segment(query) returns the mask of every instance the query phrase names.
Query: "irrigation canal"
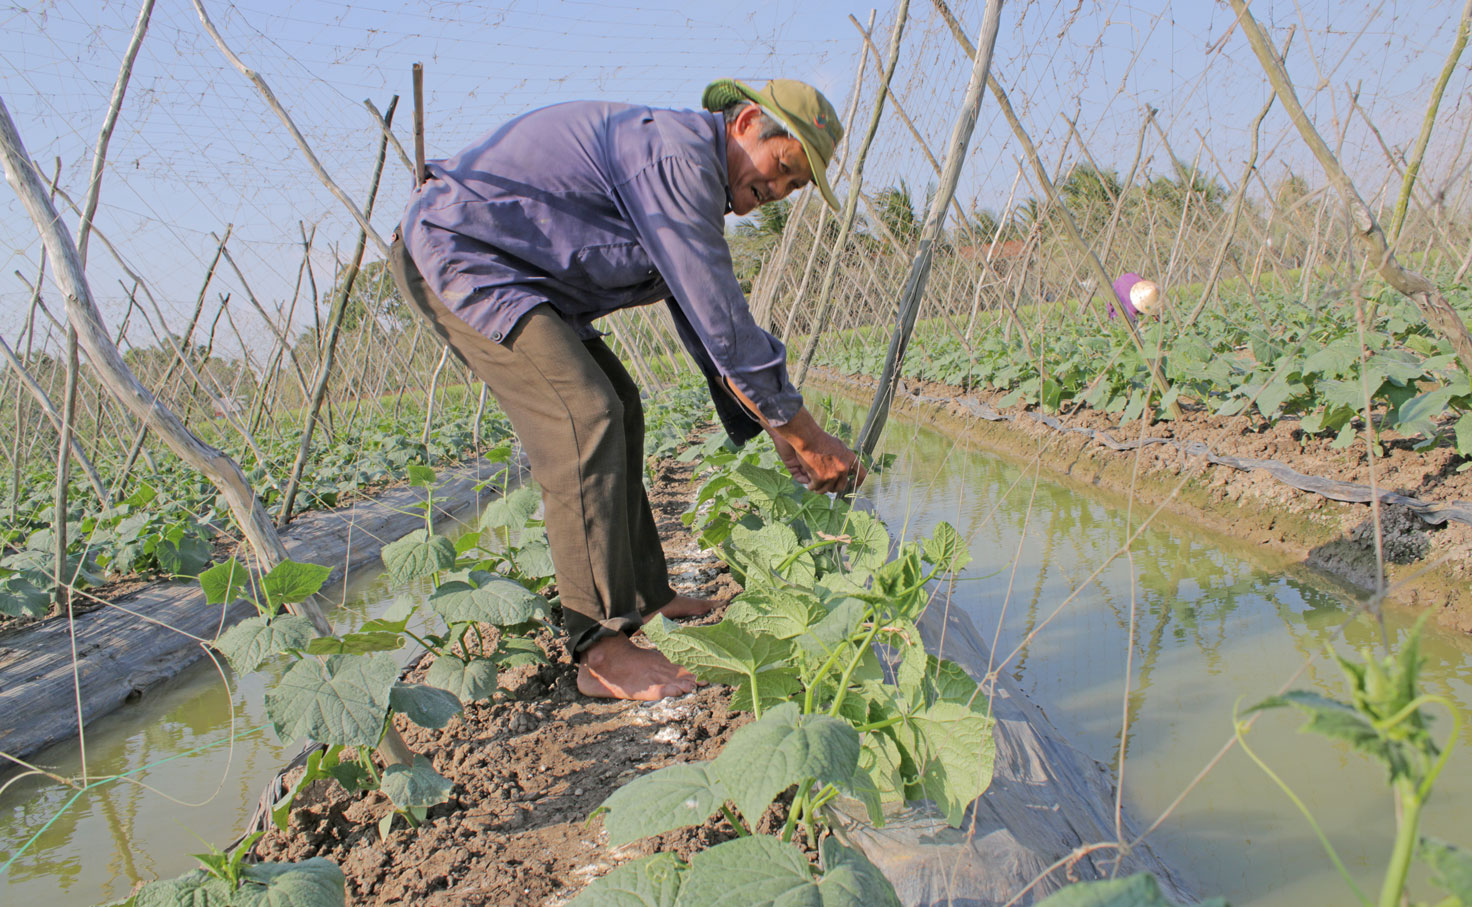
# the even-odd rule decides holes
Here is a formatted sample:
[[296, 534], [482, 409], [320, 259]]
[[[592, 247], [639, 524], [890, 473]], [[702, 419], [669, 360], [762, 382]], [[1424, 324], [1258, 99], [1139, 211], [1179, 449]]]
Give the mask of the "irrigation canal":
[[[1077, 747], [1112, 767], [1123, 761], [1124, 800], [1141, 826], [1149, 826], [1189, 788], [1151, 840], [1206, 893], [1243, 905], [1338, 905], [1350, 900], [1309, 828], [1278, 788], [1236, 747], [1195, 781], [1232, 736], [1232, 706], [1256, 702], [1287, 683], [1344, 699], [1339, 668], [1323, 652], [1373, 644], [1378, 632], [1364, 619], [1348, 623], [1353, 599], [1333, 584], [1294, 565], [1164, 517], [1155, 519], [1124, 556], [1107, 562], [1146, 514], [1141, 509], [1066, 488], [939, 433], [896, 420], [883, 446], [900, 456], [893, 469], [872, 479], [864, 492], [895, 533], [924, 534], [937, 520], [951, 521], [970, 542], [974, 563], [932, 606], [963, 609], [997, 654], [949, 649], [941, 653], [982, 672], [994, 664], [1009, 673]], [[251, 810], [261, 785], [294, 752], [264, 726], [264, 673], [224, 683], [214, 665], [203, 661], [148, 697], [88, 727], [87, 765], [93, 777], [130, 772], [129, 780], [77, 792], [31, 777], [9, 786], [0, 801], [0, 903], [94, 904], [125, 894], [135, 880], [172, 876], [192, 867], [189, 855], [231, 840]], [[1395, 822], [1383, 770], [1343, 747], [1297, 732], [1299, 717], [1284, 712], [1264, 715], [1247, 737], [1254, 750], [1294, 787], [1366, 890], [1376, 890]], [[1472, 813], [1472, 738], [1470, 729], [1442, 775], [1423, 823], [1423, 832], [1470, 846], [1465, 817]], [[1472, 641], [1427, 630], [1423, 686], [1472, 714]], [[398, 594], [421, 594], [372, 579], [358, 582], [345, 608], [365, 618], [386, 609]], [[76, 741], [39, 754], [37, 761], [64, 776], [82, 775]], [[1391, 613], [1385, 624], [1391, 638], [1403, 639], [1410, 619]]]

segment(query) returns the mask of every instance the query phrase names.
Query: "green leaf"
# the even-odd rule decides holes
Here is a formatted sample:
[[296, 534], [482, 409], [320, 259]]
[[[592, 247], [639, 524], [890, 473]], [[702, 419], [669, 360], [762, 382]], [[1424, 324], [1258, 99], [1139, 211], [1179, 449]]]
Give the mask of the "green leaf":
[[782, 523], [772, 522], [755, 529], [739, 524], [733, 526], [729, 540], [739, 565], [743, 567], [750, 581], [770, 581], [774, 573], [800, 586], [810, 586], [816, 577], [816, 568], [810, 553], [799, 554], [783, 571], [777, 568], [800, 548], [800, 543], [792, 528]]
[[762, 467], [752, 463], [742, 462], [730, 474], [732, 479], [746, 494], [751, 501], [761, 507], [767, 506], [779, 498], [786, 496], [793, 487], [792, 479], [775, 469]]
[[865, 805], [871, 823], [877, 827], [884, 825], [883, 805], [887, 803], [903, 801], [904, 788], [901, 756], [897, 744], [887, 734], [872, 732], [862, 734], [862, 746], [855, 774], [843, 788]]
[[922, 553], [923, 559], [945, 573], [954, 573], [966, 566], [972, 560], [968, 545], [951, 523], [943, 522], [939, 523], [928, 538], [923, 541]]
[[437, 686], [408, 683], [401, 681], [395, 684], [391, 691], [389, 703], [392, 709], [405, 715], [418, 726], [429, 729], [443, 728], [448, 722], [462, 711], [461, 702], [455, 694]]
[[871, 572], [883, 564], [889, 553], [890, 536], [882, 521], [868, 513], [853, 511], [847, 515], [847, 535], [852, 539], [845, 548], [851, 568], [857, 572]]
[[555, 575], [555, 567], [550, 550], [550, 546], [544, 535], [528, 541], [517, 550], [515, 556], [515, 568], [521, 576], [534, 579], [549, 577]]
[[812, 777], [820, 786], [826, 783], [843, 784], [851, 778], [856, 767], [860, 748], [859, 736], [852, 726], [842, 720], [820, 715], [802, 715], [796, 702], [789, 702], [770, 710], [760, 719], [736, 730], [724, 749], [712, 764], [712, 770], [746, 819], [754, 824], [776, 796], [788, 787]]
[[970, 705], [976, 696], [977, 682], [960, 665], [945, 659], [939, 659], [934, 656], [928, 656], [927, 678], [934, 687], [937, 697], [943, 701], [958, 702]]
[[436, 772], [427, 758], [421, 755], [415, 755], [412, 765], [392, 765], [383, 772], [381, 789], [399, 809], [414, 807], [429, 807], [445, 802], [452, 792], [453, 783]]
[[405, 473], [410, 485], [416, 487], [432, 488], [436, 480], [436, 472], [432, 467], [420, 464], [406, 464]]
[[208, 604], [227, 604], [234, 601], [249, 589], [249, 573], [246, 567], [236, 559], [232, 558], [200, 573], [198, 577]]
[[385, 546], [382, 551], [382, 559], [394, 583], [403, 583], [453, 567], [456, 556], [453, 543], [446, 537], [432, 534], [426, 529], [419, 529]]
[[725, 842], [693, 856], [675, 907], [897, 907], [899, 902], [887, 880], [863, 857], [836, 844], [824, 847], [825, 862], [829, 864], [831, 876], [816, 879], [803, 853], [795, 847], [770, 836], [756, 835]]
[[1472, 411], [1463, 414], [1455, 424], [1456, 449], [1458, 453], [1464, 456], [1472, 457]]
[[712, 626], [683, 627], [661, 616], [644, 624], [644, 632], [668, 659], [689, 669], [705, 682], [738, 685], [752, 674], [784, 665], [792, 649], [791, 643], [785, 640], [762, 636], [755, 636], [728, 619]]
[[486, 659], [475, 659], [468, 662], [450, 654], [442, 654], [432, 663], [425, 676], [425, 682], [430, 685], [445, 690], [454, 695], [463, 703], [478, 702], [489, 699], [497, 690], [497, 666]]
[[131, 902], [135, 907], [230, 907], [233, 893], [228, 883], [200, 870], [195, 870], [175, 879], [153, 882], [144, 886]]
[[1415, 397], [1402, 404], [1394, 414], [1394, 427], [1399, 431], [1406, 434], [1420, 434], [1430, 437], [1435, 437], [1439, 429], [1434, 420], [1446, 412], [1449, 401], [1454, 394], [1453, 388], [1443, 387]]
[[801, 679], [795, 669], [765, 668], [756, 675], [754, 696], [752, 677], [743, 678], [732, 693], [729, 708], [734, 711], [744, 711], [763, 712], [768, 708], [793, 698], [804, 689]]
[[122, 503], [132, 508], [143, 507], [151, 503], [158, 495], [157, 489], [143, 481], [131, 496], [125, 499]]
[[671, 830], [704, 823], [727, 798], [724, 789], [710, 770], [710, 763], [699, 762], [673, 765], [637, 778], [614, 791], [601, 805], [610, 845], [616, 846]]
[[674, 907], [687, 867], [678, 857], [670, 853], [661, 853], [624, 864], [589, 884], [567, 907]]
[[513, 626], [545, 616], [550, 611], [546, 599], [512, 580], [482, 571], [472, 571], [468, 582], [458, 581], [445, 583], [430, 596], [430, 603], [436, 612], [449, 623], [483, 622], [498, 626]]
[[344, 876], [340, 869], [327, 858], [314, 857], [299, 863], [262, 863], [245, 865], [243, 875], [247, 883], [237, 891], [231, 903], [236, 907], [342, 907], [346, 901]]
[[216, 640], [214, 647], [226, 656], [235, 672], [243, 674], [256, 671], [264, 664], [287, 649], [306, 649], [315, 635], [315, 629], [307, 618], [295, 615], [278, 615], [270, 619], [260, 616], [249, 618], [233, 626]]
[[403, 647], [404, 639], [399, 632], [384, 630], [369, 630], [335, 636], [318, 637], [311, 639], [305, 648], [307, 655], [362, 654], [379, 651], [392, 651]]
[[959, 827], [969, 804], [985, 791], [992, 779], [995, 755], [995, 743], [992, 733], [993, 721], [982, 713], [957, 703], [941, 701], [912, 716], [908, 722], [899, 726], [905, 729], [902, 738], [918, 768], [918, 785], [923, 796], [935, 801], [953, 827]]
[[1419, 841], [1418, 856], [1433, 873], [1431, 880], [1433, 884], [1460, 900], [1462, 905], [1472, 905], [1472, 854], [1453, 845], [1433, 838], [1424, 837]]
[[273, 568], [261, 581], [262, 593], [273, 608], [277, 608], [284, 604], [306, 601], [319, 591], [332, 571], [330, 567], [314, 564], [285, 561]]
[[1393, 768], [1395, 764], [1394, 755], [1386, 742], [1371, 723], [1352, 706], [1309, 691], [1290, 691], [1280, 696], [1270, 697], [1251, 707], [1243, 713], [1291, 705], [1310, 718], [1300, 731], [1311, 732], [1347, 742], [1356, 749], [1373, 756]]
[[179, 577], [195, 577], [210, 562], [213, 550], [210, 544], [195, 535], [185, 535], [181, 527], [175, 527], [167, 536], [159, 541], [153, 554], [158, 562], [160, 570], [167, 575]]
[[391, 656], [379, 653], [365, 656], [330, 656], [323, 663], [309, 658], [296, 662], [266, 695], [267, 712], [278, 735], [284, 740], [307, 738], [323, 743], [374, 747], [381, 737], [391, 691], [400, 670]]
[[1361, 412], [1365, 405], [1367, 389], [1372, 400], [1380, 385], [1373, 378], [1367, 387], [1356, 378], [1344, 380], [1331, 380], [1319, 382], [1316, 387], [1316, 391], [1326, 403], [1333, 407], [1346, 407], [1357, 413]]
[[479, 526], [481, 530], [492, 529], [511, 530], [513, 540], [515, 535], [530, 520], [540, 504], [542, 498], [540, 488], [532, 484], [527, 484], [511, 491], [488, 504], [482, 511]]
[[490, 656], [498, 667], [503, 669], [532, 664], [545, 664], [549, 662], [545, 652], [535, 639], [522, 636], [502, 636], [496, 651]]
[[0, 585], [0, 614], [12, 617], [43, 617], [49, 610], [53, 598], [46, 589], [38, 586], [23, 574], [9, 577]]
[[900, 901], [891, 884], [878, 868], [861, 852], [844, 846], [831, 836], [823, 839], [822, 846], [823, 877], [819, 884], [822, 904], [826, 907], [851, 904], [866, 907], [900, 907]]
[[[1176, 907], [1160, 891], [1158, 883], [1153, 875], [1143, 872], [1123, 879], [1078, 883], [1067, 887], [1037, 903], [1036, 907]], [[1200, 902], [1199, 907], [1228, 907], [1226, 899], [1211, 898]]]
[[743, 628], [756, 637], [769, 636], [778, 639], [791, 639], [799, 636], [828, 614], [813, 594], [796, 590], [785, 590], [771, 594], [760, 591], [745, 592], [730, 604], [725, 612], [725, 619]]

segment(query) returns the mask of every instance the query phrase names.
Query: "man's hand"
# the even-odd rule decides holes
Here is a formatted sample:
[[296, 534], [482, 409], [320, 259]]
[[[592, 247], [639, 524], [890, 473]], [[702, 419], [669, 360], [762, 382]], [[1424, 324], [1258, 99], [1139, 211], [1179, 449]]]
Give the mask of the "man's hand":
[[748, 397], [727, 380], [725, 385], [754, 418], [758, 420], [771, 436], [780, 458], [795, 480], [816, 492], [846, 492], [857, 489], [868, 473], [859, 462], [857, 454], [835, 437], [820, 428], [805, 406], [788, 422], [778, 427], [770, 424]]
[[796, 480], [816, 492], [849, 492], [861, 485], [867, 473], [859, 462], [857, 455], [837, 438], [822, 430], [804, 407], [793, 419], [781, 426], [768, 426], [782, 460]]
[[768, 429], [769, 433], [772, 438], [778, 454], [784, 465], [795, 480], [806, 487], [812, 479], [807, 472], [803, 460], [798, 456], [794, 447], [778, 434]]

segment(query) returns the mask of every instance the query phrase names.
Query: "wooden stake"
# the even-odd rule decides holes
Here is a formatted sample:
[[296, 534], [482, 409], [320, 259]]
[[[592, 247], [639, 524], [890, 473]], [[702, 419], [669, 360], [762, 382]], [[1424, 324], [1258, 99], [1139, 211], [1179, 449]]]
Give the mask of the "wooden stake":
[[414, 124], [415, 158], [415, 186], [422, 185], [427, 176], [426, 171], [424, 137], [423, 64], [415, 62], [413, 68]]

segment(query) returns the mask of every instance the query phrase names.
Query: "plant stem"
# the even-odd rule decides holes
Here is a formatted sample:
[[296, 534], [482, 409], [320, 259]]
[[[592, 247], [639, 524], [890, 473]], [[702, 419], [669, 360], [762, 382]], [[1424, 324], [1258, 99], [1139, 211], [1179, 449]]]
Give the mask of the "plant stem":
[[904, 720], [904, 716], [897, 716], [892, 718], [867, 724], [854, 726], [857, 732], [862, 733], [873, 731], [892, 726], [896, 724], [900, 723]]
[[728, 804], [722, 802], [721, 811], [731, 825], [738, 837], [745, 837], [750, 835], [750, 833], [738, 817], [733, 813]]
[[876, 617], [868, 633], [862, 643], [855, 652], [839, 682], [837, 692], [829, 711], [829, 716], [836, 716], [846, 694], [849, 681], [858, 664], [869, 650], [880, 627], [880, 623]]
[[1424, 801], [1418, 796], [1414, 779], [1400, 778], [1394, 782], [1394, 790], [1401, 807], [1400, 819], [1390, 861], [1383, 882], [1379, 900], [1379, 907], [1396, 907], [1400, 905], [1410, 866], [1418, 839], [1419, 817]]
[[815, 779], [809, 778], [803, 780], [798, 786], [798, 790], [790, 808], [781, 837], [782, 842], [790, 842], [792, 838], [799, 815], [802, 811], [810, 787]]
[[[836, 646], [825, 662], [813, 676], [807, 687], [805, 695], [803, 713], [811, 714], [813, 710], [813, 700], [817, 682], [833, 668], [843, 649], [841, 644]], [[872, 605], [866, 612], [860, 623], [875, 616]]]
[[1291, 788], [1247, 745], [1244, 733], [1245, 723], [1234, 715], [1234, 734], [1244, 753], [1267, 774], [1270, 779], [1280, 788], [1306, 818], [1325, 851], [1341, 877], [1354, 893], [1358, 901], [1367, 907], [1370, 902], [1348, 871], [1327, 837], [1307, 807]]
[[432, 645], [427, 641], [406, 628], [403, 632], [421, 646], [428, 651], [435, 653], [437, 656], [443, 654], [439, 648]]
[[782, 572], [791, 567], [794, 562], [804, 554], [809, 553], [820, 548], [831, 546], [838, 543], [839, 539], [822, 539], [820, 541], [796, 551], [787, 556], [776, 568], [777, 572]]

